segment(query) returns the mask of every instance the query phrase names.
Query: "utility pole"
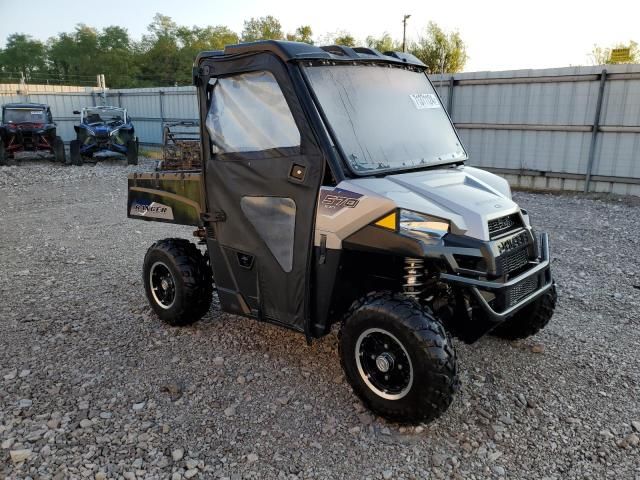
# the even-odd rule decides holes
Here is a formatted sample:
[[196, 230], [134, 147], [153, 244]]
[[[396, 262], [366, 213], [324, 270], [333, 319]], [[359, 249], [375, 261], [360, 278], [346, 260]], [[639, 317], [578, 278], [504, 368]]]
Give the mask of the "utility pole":
[[102, 89], [103, 106], [104, 105], [106, 105], [106, 85], [105, 78], [104, 74], [100, 74], [100, 81]]
[[402, 51], [406, 53], [406, 26], [407, 20], [412, 16], [409, 14], [405, 14], [403, 18], [403, 34]]

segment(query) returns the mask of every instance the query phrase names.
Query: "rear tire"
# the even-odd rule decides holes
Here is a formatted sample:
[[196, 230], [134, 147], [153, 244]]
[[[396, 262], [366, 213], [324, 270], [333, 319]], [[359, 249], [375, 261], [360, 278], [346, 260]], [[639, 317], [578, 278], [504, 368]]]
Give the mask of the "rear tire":
[[184, 239], [171, 238], [159, 241], [153, 244], [148, 250], [145, 256], [143, 268], [143, 277], [146, 295], [152, 308], [161, 319], [170, 325], [181, 326], [196, 322], [206, 314], [211, 305], [213, 292], [212, 273], [206, 258], [194, 244]]
[[131, 140], [126, 143], [127, 151], [127, 161], [129, 165], [138, 165], [138, 145], [137, 140]]
[[534, 302], [515, 313], [512, 317], [507, 320], [494, 329], [491, 334], [497, 337], [510, 340], [514, 340], [523, 339], [534, 335], [544, 328], [549, 322], [553, 315], [557, 302], [557, 294], [555, 284]]
[[352, 304], [340, 331], [339, 348], [341, 361], [346, 377], [354, 392], [372, 412], [393, 421], [413, 424], [430, 422], [443, 414], [451, 404], [459, 384], [455, 349], [441, 322], [415, 302], [400, 295], [388, 293], [373, 293]]
[[60, 137], [56, 136], [54, 140], [53, 147], [53, 151], [56, 162], [61, 163], [66, 163], [66, 159], [64, 143]]
[[4, 141], [0, 139], [0, 166], [2, 166], [7, 165], [8, 161], [8, 155], [5, 149], [4, 142]]
[[70, 143], [70, 158], [68, 163], [79, 166], [83, 164], [83, 160], [80, 151], [80, 142], [77, 140], [72, 140]]

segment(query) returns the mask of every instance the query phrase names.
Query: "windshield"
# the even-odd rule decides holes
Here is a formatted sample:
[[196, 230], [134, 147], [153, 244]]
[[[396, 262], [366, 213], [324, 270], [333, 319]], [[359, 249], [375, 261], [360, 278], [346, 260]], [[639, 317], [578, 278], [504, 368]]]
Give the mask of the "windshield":
[[124, 122], [125, 113], [123, 109], [111, 109], [91, 108], [84, 111], [84, 123], [88, 124], [109, 123], [107, 124]]
[[437, 164], [450, 163], [464, 160], [468, 157], [432, 86], [423, 72], [400, 67], [385, 65], [362, 64], [329, 66], [324, 65], [305, 67], [311, 84], [353, 171], [362, 174], [391, 170], [399, 170]]
[[44, 110], [25, 108], [8, 108], [4, 110], [4, 123], [46, 123], [46, 116]]

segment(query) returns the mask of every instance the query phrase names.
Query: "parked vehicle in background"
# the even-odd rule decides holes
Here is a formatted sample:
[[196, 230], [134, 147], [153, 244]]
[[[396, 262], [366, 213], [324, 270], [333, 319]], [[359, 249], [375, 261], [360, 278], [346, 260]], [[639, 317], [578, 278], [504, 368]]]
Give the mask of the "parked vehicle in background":
[[65, 152], [63, 140], [57, 135], [56, 124], [54, 123], [50, 107], [46, 104], [32, 103], [10, 103], [2, 106], [2, 119], [0, 125], [0, 165], [4, 165], [18, 153], [23, 152], [48, 153], [52, 154], [56, 162], [65, 163]]
[[166, 122], [163, 127], [163, 148], [162, 152], [163, 158], [158, 164], [157, 170], [198, 170], [202, 168], [201, 159], [200, 136], [199, 123], [195, 121], [178, 121], [174, 122]]
[[80, 115], [80, 124], [74, 127], [77, 138], [70, 143], [70, 157], [73, 164], [80, 165], [97, 153], [110, 151], [126, 156], [128, 164], [138, 164], [138, 142], [133, 125], [126, 109], [112, 106], [96, 106], [84, 108], [80, 111], [72, 112]]

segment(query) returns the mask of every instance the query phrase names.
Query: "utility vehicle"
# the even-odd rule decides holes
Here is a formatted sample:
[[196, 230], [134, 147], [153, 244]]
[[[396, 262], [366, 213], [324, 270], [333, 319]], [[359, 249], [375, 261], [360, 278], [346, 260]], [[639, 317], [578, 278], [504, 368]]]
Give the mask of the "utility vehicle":
[[339, 352], [346, 377], [356, 394], [376, 413], [395, 421], [413, 423], [432, 421], [448, 408], [459, 385], [456, 355], [450, 334], [471, 343], [488, 333], [511, 339], [527, 337], [542, 329], [551, 318], [557, 300], [549, 262], [548, 235], [533, 231], [527, 212], [512, 201], [508, 183], [495, 175], [463, 164], [468, 156], [426, 73], [426, 66], [412, 55], [338, 46], [318, 47], [299, 43], [264, 41], [229, 46], [222, 51], [200, 53], [195, 62], [194, 79], [198, 92], [203, 162], [202, 172], [141, 173], [128, 176], [128, 214], [130, 218], [191, 225], [205, 252], [186, 239], [164, 239], [152, 245], [144, 258], [143, 277], [147, 297], [157, 316], [173, 325], [191, 324], [209, 311], [214, 283], [222, 310], [273, 323], [304, 333], [308, 341], [328, 334], [333, 324], [340, 323]]
[[63, 141], [57, 134], [50, 107], [46, 104], [32, 103], [10, 103], [2, 106], [2, 120], [0, 124], [0, 165], [4, 165], [19, 152], [47, 152], [53, 154], [55, 161], [65, 163], [65, 151]]
[[96, 106], [84, 108], [80, 111], [74, 110], [74, 114], [80, 115], [80, 124], [74, 126], [77, 138], [70, 143], [70, 152], [71, 162], [76, 165], [81, 165], [85, 159], [91, 158], [95, 153], [109, 151], [125, 155], [129, 164], [138, 164], [138, 142], [131, 119], [128, 115], [127, 110], [123, 108], [110, 106]]

